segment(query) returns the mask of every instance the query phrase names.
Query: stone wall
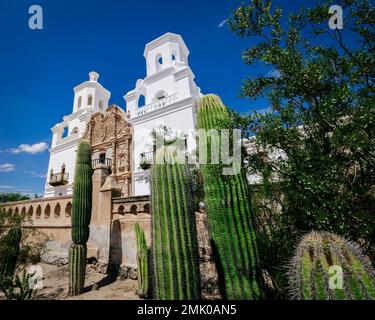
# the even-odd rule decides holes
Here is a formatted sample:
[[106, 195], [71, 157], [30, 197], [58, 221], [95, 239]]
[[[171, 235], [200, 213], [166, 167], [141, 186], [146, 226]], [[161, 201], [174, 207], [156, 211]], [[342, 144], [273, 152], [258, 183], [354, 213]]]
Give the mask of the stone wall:
[[24, 225], [25, 228], [36, 229], [48, 236], [50, 240], [47, 244], [47, 251], [43, 258], [46, 262], [61, 264], [67, 263], [67, 254], [71, 241], [71, 223], [72, 201], [72, 195], [52, 198], [41, 198], [17, 202], [7, 203], [1, 206], [6, 210], [10, 210], [15, 213], [27, 214], [28, 220]]
[[[135, 230], [135, 224], [138, 223], [145, 232], [147, 244], [151, 247], [151, 223], [150, 196], [126, 197], [112, 197], [116, 190], [116, 185], [111, 176], [105, 175], [99, 175], [96, 180], [97, 186], [93, 201], [93, 210], [90, 228], [90, 238], [88, 242], [88, 258], [97, 261], [97, 265], [101, 272], [106, 273], [108, 265], [116, 266], [117, 270], [127, 270], [127, 274], [136, 274], [137, 264], [136, 258], [137, 252]], [[62, 265], [68, 263], [68, 249], [71, 244], [71, 225], [72, 195], [54, 198], [45, 198], [11, 203], [1, 206], [8, 210], [28, 214], [30, 222], [25, 223], [24, 228], [34, 228], [51, 237], [48, 246], [48, 252], [44, 255], [43, 260], [48, 263]], [[219, 299], [218, 279], [209, 237], [207, 215], [197, 211], [196, 218], [199, 248], [199, 256], [202, 290], [202, 299]]]

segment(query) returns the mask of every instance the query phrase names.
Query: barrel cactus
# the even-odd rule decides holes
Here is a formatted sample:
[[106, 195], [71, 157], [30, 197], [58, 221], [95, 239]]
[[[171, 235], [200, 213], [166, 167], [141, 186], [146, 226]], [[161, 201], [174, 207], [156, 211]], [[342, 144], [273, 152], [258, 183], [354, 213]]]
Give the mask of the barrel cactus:
[[147, 246], [145, 235], [144, 231], [140, 227], [138, 223], [136, 223], [135, 228], [136, 237], [137, 251], [138, 280], [137, 293], [141, 298], [148, 297], [150, 289], [149, 282], [150, 277], [149, 270], [149, 250]]
[[200, 298], [200, 281], [198, 255], [199, 257], [196, 229], [192, 178], [187, 165], [178, 160], [177, 151], [172, 151], [167, 147], [162, 147], [157, 150], [155, 160], [151, 168], [151, 193], [152, 215], [152, 234], [153, 284], [155, 298], [161, 300], [191, 300]]
[[86, 244], [89, 237], [89, 226], [91, 218], [92, 200], [92, 175], [91, 148], [89, 142], [84, 140], [79, 143], [76, 165], [73, 195], [72, 216], [72, 239], [73, 243], [69, 251], [69, 295], [79, 295], [82, 291], [84, 287], [86, 263], [87, 249]]
[[293, 299], [304, 300], [352, 300], [375, 299], [375, 272], [370, 262], [361, 252], [357, 244], [347, 241], [338, 235], [324, 232], [320, 233], [316, 232], [311, 232], [302, 238], [291, 261], [289, 268], [289, 277], [291, 296]]
[[10, 228], [8, 232], [0, 241], [0, 286], [7, 285], [3, 282], [7, 281], [11, 281], [15, 272], [15, 271], [20, 250], [20, 244], [22, 237], [22, 231], [21, 226], [15, 226]]
[[[262, 299], [262, 294], [259, 283], [260, 275], [258, 266], [257, 247], [255, 238], [253, 217], [250, 208], [250, 199], [249, 188], [245, 173], [240, 169], [241, 164], [237, 164], [239, 169], [236, 174], [223, 176], [222, 171], [223, 163], [214, 164], [213, 157], [210, 153], [214, 148], [212, 144], [215, 138], [209, 136], [207, 147], [208, 151], [207, 164], [201, 164], [204, 183], [205, 200], [204, 201], [209, 222], [210, 235], [216, 258], [219, 275], [222, 279], [222, 296], [227, 299]], [[198, 110], [198, 129], [208, 132], [213, 129], [219, 133], [225, 124], [230, 123], [228, 110], [217, 95], [207, 95], [200, 99]], [[216, 137], [216, 141], [220, 141], [221, 137]]]

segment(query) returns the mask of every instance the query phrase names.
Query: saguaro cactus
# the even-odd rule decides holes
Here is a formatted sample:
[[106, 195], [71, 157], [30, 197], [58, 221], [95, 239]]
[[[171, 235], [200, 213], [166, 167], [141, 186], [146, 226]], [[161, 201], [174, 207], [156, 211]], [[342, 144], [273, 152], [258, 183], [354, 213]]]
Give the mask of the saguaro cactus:
[[149, 250], [147, 246], [145, 235], [144, 231], [140, 227], [138, 223], [136, 223], [135, 228], [137, 248], [137, 255], [138, 275], [138, 279], [137, 294], [142, 298], [147, 297], [149, 293], [149, 281], [150, 277], [149, 270]]
[[21, 226], [13, 226], [8, 232], [0, 241], [0, 286], [6, 281], [11, 280], [14, 274], [16, 267], [18, 257], [20, 250], [20, 244], [22, 237], [22, 231]]
[[200, 281], [198, 259], [198, 250], [193, 193], [193, 187], [190, 172], [186, 164], [174, 162], [177, 158], [176, 152], [170, 152], [166, 147], [162, 147], [156, 151], [155, 161], [152, 166], [151, 171], [152, 225], [152, 240], [154, 291], [155, 298], [161, 300], [200, 299]]
[[87, 250], [86, 244], [89, 237], [89, 226], [91, 218], [92, 198], [92, 175], [91, 152], [91, 148], [89, 142], [84, 140], [79, 143], [76, 165], [74, 185], [72, 211], [72, 238], [73, 244], [69, 251], [69, 270], [70, 274], [69, 281], [69, 295], [79, 295], [82, 291], [84, 286]]
[[[211, 136], [208, 140], [208, 153], [207, 164], [201, 164], [204, 183], [205, 199], [205, 205], [209, 222], [210, 235], [216, 258], [217, 266], [222, 283], [221, 289], [223, 297], [227, 299], [258, 299], [262, 297], [259, 282], [258, 260], [253, 218], [251, 214], [249, 189], [246, 177], [241, 169], [239, 174], [223, 176], [221, 171], [222, 163], [216, 164], [211, 164], [211, 154], [213, 139]], [[229, 122], [229, 112], [217, 95], [207, 95], [200, 100], [198, 111], [198, 128], [208, 132], [212, 129], [218, 130], [219, 135], [223, 124]], [[219, 142], [221, 137], [215, 137]]]
[[289, 278], [291, 295], [293, 299], [306, 300], [352, 300], [375, 299], [375, 272], [370, 262], [361, 252], [358, 245], [347, 241], [340, 236], [330, 233], [325, 233], [311, 232], [303, 237], [297, 248], [289, 267]]

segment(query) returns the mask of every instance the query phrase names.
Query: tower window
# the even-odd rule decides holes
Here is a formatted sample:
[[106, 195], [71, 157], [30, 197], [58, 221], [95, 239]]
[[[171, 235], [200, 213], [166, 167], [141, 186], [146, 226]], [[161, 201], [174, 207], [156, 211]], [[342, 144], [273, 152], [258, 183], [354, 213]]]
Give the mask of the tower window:
[[138, 99], [138, 107], [142, 107], [145, 106], [145, 96], [141, 94]]
[[172, 61], [175, 61], [176, 59], [176, 58], [175, 54], [172, 54]]
[[100, 155], [99, 153], [99, 163], [104, 164], [105, 164], [106, 154], [105, 153], [101, 153]]
[[82, 104], [82, 98], [81, 96], [78, 98], [77, 109], [80, 109]]
[[99, 102], [99, 109], [103, 110], [103, 102], [101, 99]]
[[87, 104], [88, 106], [92, 106], [93, 100], [93, 99], [92, 95], [90, 95], [88, 96], [88, 100]]
[[163, 63], [163, 59], [161, 54], [158, 54], [156, 57], [156, 71], [160, 71], [162, 68]]
[[78, 127], [76, 127], [72, 130], [71, 134], [77, 134], [79, 131]]

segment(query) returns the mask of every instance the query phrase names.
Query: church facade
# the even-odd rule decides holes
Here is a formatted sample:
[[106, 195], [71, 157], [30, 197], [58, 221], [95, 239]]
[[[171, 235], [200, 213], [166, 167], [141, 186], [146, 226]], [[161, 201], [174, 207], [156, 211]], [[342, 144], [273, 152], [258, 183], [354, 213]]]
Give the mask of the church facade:
[[145, 232], [148, 244], [151, 238], [151, 227], [149, 167], [155, 152], [152, 130], [163, 125], [184, 138], [186, 153], [195, 150], [195, 136], [197, 104], [201, 94], [199, 87], [195, 83], [195, 77], [188, 63], [189, 51], [180, 35], [167, 33], [147, 44], [144, 53], [147, 74], [145, 78], [137, 80], [134, 89], [128, 92], [124, 97], [126, 105], [125, 109], [109, 104], [111, 93], [99, 83], [99, 73], [90, 72], [88, 80], [75, 87], [72, 113], [63, 117], [63, 121], [51, 128], [53, 133], [44, 198], [4, 204], [5, 209], [25, 214], [30, 218], [23, 227], [39, 230], [51, 236], [45, 261], [53, 263], [67, 263], [68, 248], [71, 244], [71, 220], [76, 154], [78, 145], [82, 138], [89, 140], [92, 147], [93, 183], [92, 212], [88, 245], [88, 258], [94, 258], [105, 264], [115, 264], [136, 269], [136, 243], [134, 227], [137, 222]]
[[169, 128], [177, 134], [186, 138], [186, 151], [191, 152], [195, 147], [194, 133], [196, 125], [196, 118], [197, 102], [201, 95], [199, 87], [195, 84], [194, 75], [188, 64], [189, 51], [180, 35], [167, 33], [146, 45], [144, 53], [147, 74], [145, 78], [137, 80], [135, 88], [127, 93], [124, 97], [126, 104], [126, 111], [117, 106], [109, 106], [110, 92], [99, 83], [99, 74], [95, 72], [90, 72], [88, 80], [74, 88], [73, 113], [63, 117], [63, 121], [52, 128], [53, 134], [44, 198], [72, 195], [73, 187], [76, 152], [79, 141], [83, 138], [89, 139], [92, 143], [93, 150], [92, 159], [94, 168], [99, 165], [107, 167], [115, 177], [122, 197], [150, 195], [150, 190], [148, 180], [149, 170], [141, 164], [152, 161], [154, 149], [151, 131], [162, 126]]

